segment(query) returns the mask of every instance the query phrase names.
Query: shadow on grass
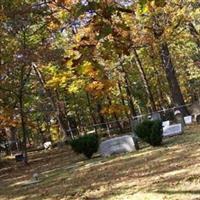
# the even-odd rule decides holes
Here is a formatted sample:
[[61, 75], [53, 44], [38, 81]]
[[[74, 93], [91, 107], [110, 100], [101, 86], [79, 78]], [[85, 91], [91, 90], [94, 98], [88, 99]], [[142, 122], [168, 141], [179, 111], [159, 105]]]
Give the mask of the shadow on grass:
[[159, 190], [157, 191], [156, 192], [156, 193], [169, 194], [167, 195], [181, 194], [194, 194], [195, 195], [200, 194], [200, 190], [181, 190], [177, 191], [169, 190]]
[[[13, 199], [21, 196], [21, 199], [38, 200], [46, 198], [55, 199], [76, 199], [80, 200], [85, 199], [105, 199], [128, 192], [147, 191], [151, 190], [160, 193], [168, 195], [173, 194], [199, 194], [199, 190], [188, 190], [185, 187], [184, 190], [176, 191], [170, 189], [181, 181], [186, 181], [191, 182], [199, 179], [199, 175], [191, 176], [190, 172], [194, 170], [194, 165], [198, 165], [200, 162], [200, 147], [198, 143], [200, 141], [200, 137], [197, 137], [198, 134], [186, 134], [164, 140], [164, 144], [168, 146], [153, 148], [148, 147], [137, 152], [116, 156], [112, 156], [108, 158], [104, 158], [96, 157], [91, 160], [82, 160], [74, 155], [56, 153], [55, 155], [51, 155], [51, 152], [47, 154], [45, 160], [41, 160], [42, 153], [38, 157], [34, 154], [35, 164], [36, 162], [35, 168], [40, 167], [43, 173], [48, 172], [44, 175], [48, 175], [42, 183], [25, 188], [19, 186], [15, 187], [12, 187], [12, 177], [8, 177], [10, 183], [5, 190], [1, 190], [0, 199]], [[63, 167], [63, 163], [66, 167], [65, 168], [49, 171], [46, 166], [46, 162], [50, 157], [52, 160], [50, 169], [55, 169], [58, 165]], [[67, 168], [67, 165], [72, 165], [76, 163], [75, 167], [71, 168]], [[65, 160], [67, 155], [70, 160]], [[58, 164], [64, 160], [61, 166]], [[31, 168], [31, 172], [35, 171]], [[16, 176], [20, 176], [19, 172]], [[162, 190], [163, 187], [167, 190]], [[171, 145], [172, 141], [174, 145]], [[180, 171], [184, 169], [186, 171]]]

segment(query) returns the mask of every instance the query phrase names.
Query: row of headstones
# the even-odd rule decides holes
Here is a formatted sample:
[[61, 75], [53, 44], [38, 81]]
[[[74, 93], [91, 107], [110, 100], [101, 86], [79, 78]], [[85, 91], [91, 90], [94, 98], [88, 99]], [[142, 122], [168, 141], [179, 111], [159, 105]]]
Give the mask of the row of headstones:
[[[130, 152], [138, 149], [137, 141], [136, 143], [132, 135], [126, 135], [124, 136], [114, 138], [101, 142], [99, 150], [101, 155], [104, 157], [109, 156], [115, 154]], [[164, 121], [162, 122], [163, 128], [163, 135], [164, 137], [177, 135], [182, 133], [185, 125], [188, 125], [193, 123], [192, 116], [187, 116], [183, 117], [180, 112], [179, 113], [178, 111], [174, 113], [176, 121], [176, 123], [174, 124], [170, 124], [170, 121]], [[155, 114], [154, 117], [150, 119], [153, 120], [159, 119], [158, 118], [159, 115], [158, 114], [155, 118]], [[139, 121], [135, 122], [138, 123], [138, 122]]]
[[170, 124], [170, 123], [169, 119], [168, 121], [164, 121], [162, 122], [163, 128], [163, 135], [164, 137], [171, 136], [175, 135], [180, 134], [182, 133], [185, 125], [189, 125], [192, 124], [192, 116], [185, 116], [187, 117], [179, 118], [177, 119], [177, 123], [175, 124]]
[[[123, 136], [114, 138], [101, 142], [100, 147], [100, 152], [102, 156], [108, 156], [108, 155], [120, 153], [133, 151], [138, 149], [137, 143], [133, 140], [133, 137], [129, 135], [127, 135]], [[175, 116], [175, 120], [176, 124], [170, 124], [172, 123], [168, 120], [169, 121], [164, 121], [162, 122], [163, 128], [163, 135], [164, 137], [177, 135], [182, 133], [185, 125], [192, 124], [192, 116], [189, 116], [183, 117], [180, 111], [176, 111], [174, 114]], [[157, 120], [157, 119], [161, 120], [160, 115], [159, 113], [155, 113], [151, 116], [151, 120]], [[49, 141], [48, 141], [43, 144], [44, 148], [45, 149], [49, 149], [52, 147], [52, 143]], [[141, 120], [137, 120], [136, 124], [140, 123]]]

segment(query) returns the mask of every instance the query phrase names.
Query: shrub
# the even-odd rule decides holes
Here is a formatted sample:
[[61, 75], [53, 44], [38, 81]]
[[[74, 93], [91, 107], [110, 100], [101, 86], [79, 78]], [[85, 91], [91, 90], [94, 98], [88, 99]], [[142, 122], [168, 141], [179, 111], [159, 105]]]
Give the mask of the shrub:
[[92, 134], [88, 134], [90, 135], [85, 135], [71, 141], [70, 144], [72, 148], [75, 152], [81, 154], [79, 153], [83, 153], [86, 157], [90, 159], [95, 152], [97, 152], [99, 145], [99, 139], [98, 135]]
[[157, 120], [153, 121], [147, 120], [137, 125], [135, 131], [139, 138], [140, 138], [146, 142], [153, 146], [157, 146], [161, 145], [162, 141], [162, 122]]
[[153, 125], [153, 121], [146, 120], [136, 126], [135, 133], [136, 131], [137, 136], [143, 140], [148, 143], [150, 142], [151, 128]]
[[156, 120], [156, 122], [155, 120], [151, 129], [150, 142], [152, 143], [149, 143], [153, 146], [157, 146], [161, 145], [162, 141], [163, 131], [162, 126], [162, 122], [158, 120]]

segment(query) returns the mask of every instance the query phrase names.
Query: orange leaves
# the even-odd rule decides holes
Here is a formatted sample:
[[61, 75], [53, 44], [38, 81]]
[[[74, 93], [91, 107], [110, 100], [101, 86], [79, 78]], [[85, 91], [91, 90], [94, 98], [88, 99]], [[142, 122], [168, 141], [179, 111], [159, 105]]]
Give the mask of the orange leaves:
[[113, 80], [109, 80], [105, 75], [105, 71], [101, 71], [96, 65], [96, 67], [91, 63], [87, 61], [85, 61], [81, 69], [81, 73], [87, 77], [91, 82], [90, 82], [86, 85], [85, 90], [91, 94], [94, 98], [100, 98], [110, 94], [111, 93], [112, 93], [114, 86], [115, 88], [116, 82]]
[[86, 87], [86, 91], [92, 94], [95, 98], [99, 98], [109, 94], [110, 91], [111, 93], [112, 88], [114, 85], [113, 81], [109, 80], [100, 80], [96, 81], [92, 81], [94, 82], [88, 84]]
[[19, 125], [19, 121], [18, 120], [14, 120], [9, 117], [4, 115], [0, 115], [0, 128], [13, 127], [17, 127]]

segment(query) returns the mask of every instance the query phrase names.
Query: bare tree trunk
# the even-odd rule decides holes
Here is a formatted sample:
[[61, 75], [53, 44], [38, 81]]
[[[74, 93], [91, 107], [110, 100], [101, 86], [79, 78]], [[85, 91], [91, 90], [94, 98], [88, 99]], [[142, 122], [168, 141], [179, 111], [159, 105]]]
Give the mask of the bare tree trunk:
[[38, 135], [40, 135], [42, 140], [42, 144], [46, 141], [42, 130], [39, 123], [39, 122], [38, 118], [36, 121], [37, 123], [37, 129]]
[[24, 104], [24, 73], [25, 67], [23, 66], [21, 66], [20, 81], [19, 96], [18, 95], [19, 99], [19, 106], [21, 122], [21, 125], [23, 137], [23, 142], [22, 144], [23, 148], [24, 164], [26, 164], [27, 166], [28, 162], [27, 148], [26, 144], [27, 146], [27, 133], [25, 121]]
[[[123, 96], [122, 87], [120, 81], [118, 81], [118, 86], [121, 98], [122, 105], [125, 106], [126, 106], [125, 101]], [[129, 119], [129, 115], [127, 111], [125, 111], [125, 113], [128, 119]]]
[[68, 135], [67, 130], [68, 130], [68, 126], [66, 122], [67, 121], [62, 118], [65, 116], [63, 116], [61, 111], [60, 110], [59, 106], [56, 104], [58, 104], [58, 100], [56, 99], [55, 98], [50, 90], [45, 87], [45, 80], [42, 75], [40, 71], [37, 67], [36, 64], [33, 63], [32, 66], [36, 74], [41, 85], [45, 91], [47, 95], [50, 99], [52, 106], [56, 113], [56, 117], [58, 121], [59, 125], [59, 126], [64, 137], [66, 137]]
[[137, 115], [134, 105], [131, 92], [130, 87], [129, 80], [128, 82], [128, 77], [127, 73], [124, 68], [122, 64], [122, 71], [124, 74], [125, 87], [128, 99], [128, 103], [131, 111], [131, 115], [134, 116], [136, 116]]
[[133, 52], [135, 56], [135, 62], [139, 72], [144, 85], [145, 90], [149, 100], [151, 107], [152, 111], [156, 111], [156, 107], [152, 92], [147, 78], [145, 72], [141, 61], [138, 54], [136, 49], [134, 48], [133, 47]]
[[[93, 121], [93, 124], [96, 125], [97, 123], [96, 117], [95, 116], [92, 110], [90, 98], [88, 93], [86, 91], [86, 95], [88, 103], [88, 104], [90, 115]], [[95, 133], [97, 133], [97, 127], [95, 126], [94, 125]]]
[[[174, 67], [172, 63], [171, 56], [169, 51], [168, 46], [166, 42], [163, 42], [160, 47], [161, 49], [161, 57], [163, 64], [163, 65], [166, 75], [168, 81], [171, 94], [173, 102], [176, 106], [181, 106], [185, 104], [181, 90], [177, 79], [176, 74]], [[179, 108], [183, 115], [188, 115], [188, 111], [187, 111], [186, 107], [182, 107], [180, 108]]]
[[157, 92], [160, 100], [159, 101], [161, 105], [161, 110], [164, 104], [165, 106], [167, 103], [167, 107], [169, 107], [169, 105], [164, 96], [162, 88], [162, 84], [164, 84], [163, 80], [162, 82], [161, 79], [160, 75], [159, 73], [155, 66], [155, 65], [153, 62], [154, 66], [154, 71], [156, 75], [157, 85]]

